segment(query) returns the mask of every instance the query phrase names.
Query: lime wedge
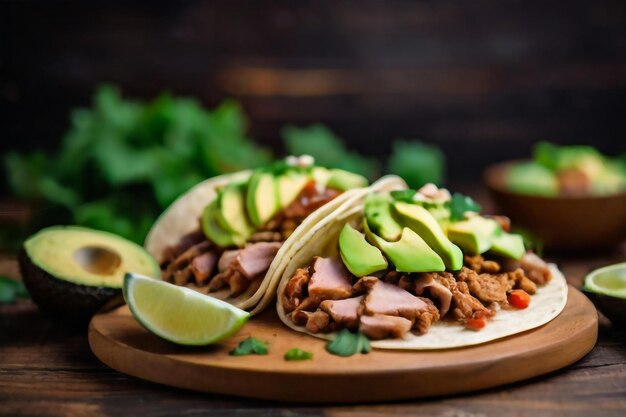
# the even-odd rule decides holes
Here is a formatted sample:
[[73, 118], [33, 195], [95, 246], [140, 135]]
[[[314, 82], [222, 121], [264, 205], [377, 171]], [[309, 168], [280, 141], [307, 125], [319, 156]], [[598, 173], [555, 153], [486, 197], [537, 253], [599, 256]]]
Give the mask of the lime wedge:
[[584, 289], [591, 292], [626, 299], [626, 263], [620, 263], [618, 264], [610, 265], [593, 271], [585, 277], [584, 284]]
[[208, 345], [224, 339], [233, 334], [243, 326], [249, 317], [249, 313], [233, 306], [225, 302], [190, 289], [178, 286], [162, 281], [127, 272], [124, 278], [123, 295], [135, 319], [148, 330], [168, 341], [185, 345]]

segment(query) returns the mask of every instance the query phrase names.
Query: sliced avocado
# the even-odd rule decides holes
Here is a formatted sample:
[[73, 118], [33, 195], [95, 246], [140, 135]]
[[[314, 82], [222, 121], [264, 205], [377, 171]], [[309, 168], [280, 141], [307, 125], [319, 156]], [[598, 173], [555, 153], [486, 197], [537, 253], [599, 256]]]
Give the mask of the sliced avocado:
[[460, 270], [463, 265], [463, 254], [460, 248], [451, 242], [446, 236], [440, 225], [432, 214], [422, 206], [401, 202], [396, 202], [393, 206], [399, 221], [403, 226], [408, 227], [419, 235], [442, 259], [447, 269], [454, 270]]
[[341, 191], [346, 191], [355, 188], [360, 188], [368, 186], [368, 180], [364, 177], [358, 174], [343, 170], [339, 169], [329, 169], [330, 176], [326, 184], [327, 188], [332, 188]]
[[317, 166], [312, 168], [311, 173], [311, 177], [315, 182], [317, 184], [324, 187], [327, 185], [329, 178], [330, 180], [331, 173], [329, 169], [322, 167]]
[[160, 269], [156, 261], [141, 246], [111, 233], [75, 226], [55, 226], [40, 231], [26, 240], [20, 253], [19, 262], [23, 281], [35, 303], [43, 310], [63, 317], [73, 322], [82, 322], [90, 317], [106, 303], [121, 293], [125, 273], [129, 271], [156, 278], [160, 276]]
[[218, 200], [219, 209], [216, 212], [218, 224], [229, 232], [247, 238], [253, 233], [254, 229], [247, 217], [245, 200], [246, 194], [246, 183], [234, 183], [226, 186], [222, 192]]
[[279, 211], [280, 207], [275, 177], [271, 173], [262, 171], [256, 171], [251, 177], [249, 181], [246, 199], [246, 205], [248, 214], [251, 221], [254, 226], [258, 227], [263, 225], [267, 222]]
[[218, 220], [220, 211], [219, 198], [208, 204], [205, 208], [202, 215], [202, 228], [203, 232], [207, 238], [217, 245], [223, 248], [235, 245], [240, 246], [245, 243], [245, 238], [229, 231], [220, 225]]
[[478, 255], [483, 253], [490, 249], [494, 238], [502, 232], [501, 228], [496, 221], [479, 216], [474, 216], [467, 220], [453, 223], [448, 226], [447, 233], [449, 240], [460, 247], [464, 253], [471, 255]]
[[357, 277], [365, 276], [377, 271], [385, 269], [388, 265], [387, 261], [378, 248], [368, 243], [363, 234], [353, 228], [349, 224], [345, 224], [339, 236], [339, 247], [341, 256], [344, 263], [350, 272]]
[[309, 181], [309, 177], [302, 172], [292, 171], [288, 171], [277, 177], [277, 187], [280, 205], [281, 208], [285, 208], [295, 200], [298, 195]]
[[513, 192], [522, 194], [526, 194], [548, 196], [554, 196], [558, 194], [559, 190], [558, 180], [554, 173], [549, 169], [535, 162], [525, 162], [512, 165], [508, 170], [506, 174], [506, 180], [507, 188]]
[[493, 238], [490, 250], [495, 253], [513, 259], [521, 259], [526, 251], [523, 238], [521, 235], [508, 233], [503, 231], [500, 235]]
[[409, 228], [403, 228], [400, 240], [393, 242], [389, 242], [373, 233], [369, 228], [366, 221], [364, 221], [364, 227], [367, 237], [376, 244], [395, 266], [397, 271], [402, 272], [422, 272], [445, 271], [445, 265], [441, 257], [435, 253], [422, 238]]
[[402, 232], [402, 227], [393, 217], [391, 211], [391, 203], [389, 197], [381, 194], [371, 193], [366, 198], [364, 209], [365, 218], [371, 231], [377, 235], [388, 241], [395, 241], [399, 239]]

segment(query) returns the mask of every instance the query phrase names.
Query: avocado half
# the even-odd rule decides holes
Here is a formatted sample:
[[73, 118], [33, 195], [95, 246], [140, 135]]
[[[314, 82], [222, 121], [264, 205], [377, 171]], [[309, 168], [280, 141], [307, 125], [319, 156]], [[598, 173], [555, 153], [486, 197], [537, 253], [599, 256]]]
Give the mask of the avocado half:
[[624, 328], [626, 327], [626, 262], [618, 264], [610, 265], [591, 272], [585, 277], [584, 282], [583, 291], [591, 300], [594, 304], [614, 325]]
[[149, 253], [140, 246], [119, 236], [106, 232], [74, 226], [54, 226], [40, 231], [25, 241], [19, 256], [19, 263], [24, 283], [35, 303], [45, 312], [62, 317], [74, 322], [82, 322], [88, 319], [106, 303], [120, 294], [125, 272], [131, 272], [153, 277], [161, 276], [159, 266]]

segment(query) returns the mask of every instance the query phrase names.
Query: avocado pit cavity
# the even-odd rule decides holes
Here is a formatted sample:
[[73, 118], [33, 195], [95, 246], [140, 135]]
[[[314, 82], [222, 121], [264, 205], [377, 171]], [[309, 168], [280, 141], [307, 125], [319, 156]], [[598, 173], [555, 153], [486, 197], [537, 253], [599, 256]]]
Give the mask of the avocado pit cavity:
[[120, 255], [112, 249], [101, 246], [85, 246], [75, 251], [73, 255], [74, 260], [86, 271], [92, 273], [100, 275], [112, 275], [118, 268], [121, 264], [122, 260]]

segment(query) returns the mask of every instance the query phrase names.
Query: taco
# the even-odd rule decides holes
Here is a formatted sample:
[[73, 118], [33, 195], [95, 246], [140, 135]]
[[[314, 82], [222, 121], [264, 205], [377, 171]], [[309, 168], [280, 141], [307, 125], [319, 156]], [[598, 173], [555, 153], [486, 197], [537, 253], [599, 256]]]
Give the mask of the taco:
[[564, 277], [554, 265], [549, 265], [527, 248], [521, 236], [510, 232], [510, 222], [505, 216], [480, 216], [478, 206], [470, 199], [430, 184], [419, 190], [372, 191], [352, 200], [353, 205], [347, 205], [334, 211], [335, 221], [312, 230], [305, 236], [302, 248], [290, 254], [277, 289], [277, 312], [282, 321], [291, 328], [321, 338], [332, 339], [335, 333], [344, 329], [363, 332], [376, 348], [413, 350], [453, 348], [483, 343], [522, 332], [546, 324], [562, 311], [567, 299], [567, 285]]
[[267, 291], [274, 293], [278, 278], [274, 284], [271, 277], [281, 277], [284, 254], [315, 224], [322, 221], [345, 202], [366, 192], [367, 180], [362, 176], [338, 169], [328, 169], [314, 165], [311, 157], [304, 156], [299, 158], [291, 157], [264, 168], [216, 177], [199, 184], [175, 201], [160, 217], [149, 232], [145, 242], [146, 249], [159, 261], [163, 280], [180, 285], [190, 286], [245, 309], [259, 308], [253, 312], [260, 311], [269, 301], [259, 305]]

